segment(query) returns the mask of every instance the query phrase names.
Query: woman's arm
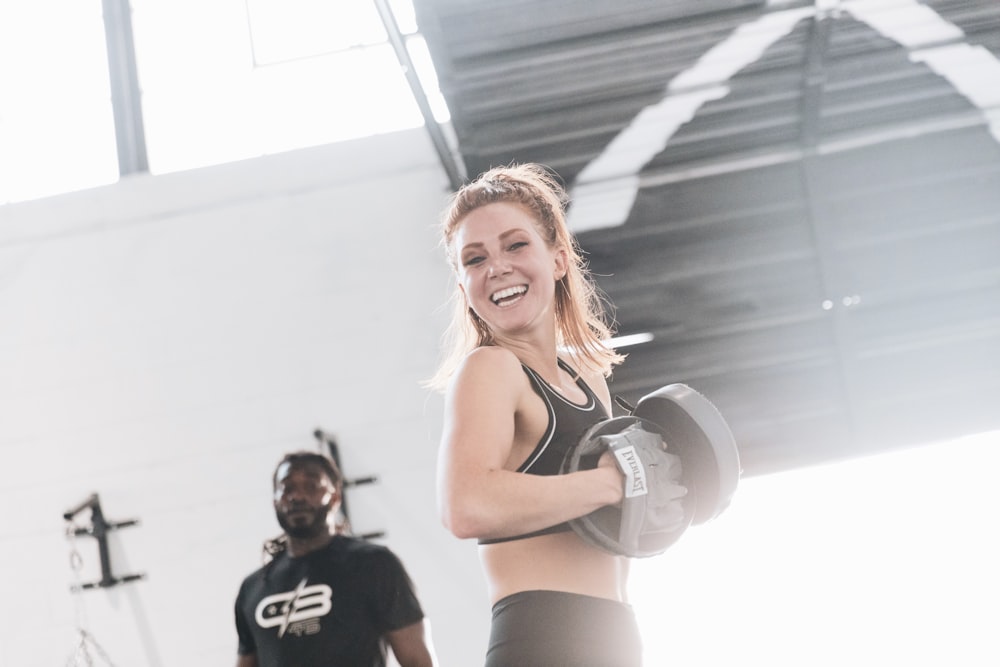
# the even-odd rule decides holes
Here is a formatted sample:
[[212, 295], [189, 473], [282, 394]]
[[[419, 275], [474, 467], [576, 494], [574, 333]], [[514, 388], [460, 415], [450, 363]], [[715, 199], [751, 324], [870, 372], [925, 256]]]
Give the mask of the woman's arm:
[[520, 427], [518, 419], [523, 417], [523, 402], [533, 395], [520, 363], [512, 353], [499, 347], [486, 347], [473, 351], [457, 371], [446, 394], [444, 431], [439, 459], [439, 500], [443, 524], [459, 538], [490, 538], [511, 536], [542, 529], [586, 514], [600, 507], [619, 502], [622, 496], [621, 474], [610, 460], [595, 469], [563, 475], [543, 476], [518, 473], [505, 469]]

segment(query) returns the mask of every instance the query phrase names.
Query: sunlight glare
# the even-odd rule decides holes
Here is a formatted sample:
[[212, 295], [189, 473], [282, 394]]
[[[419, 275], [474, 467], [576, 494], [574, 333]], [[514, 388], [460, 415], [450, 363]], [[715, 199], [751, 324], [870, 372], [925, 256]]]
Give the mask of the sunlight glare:
[[87, 2], [43, 3], [0, 3], [0, 194], [0, 203], [26, 200], [115, 182], [119, 177], [100, 1]]
[[677, 545], [655, 558], [633, 560], [630, 593], [642, 630], [648, 665], [712, 666], [738, 664], [765, 664], [771, 667], [876, 666], [1000, 665], [1000, 648], [992, 638], [1000, 622], [1000, 550], [995, 513], [1000, 504], [996, 473], [1000, 465], [1000, 431], [944, 443], [902, 450], [842, 462], [742, 480], [730, 507], [714, 521], [689, 529]]

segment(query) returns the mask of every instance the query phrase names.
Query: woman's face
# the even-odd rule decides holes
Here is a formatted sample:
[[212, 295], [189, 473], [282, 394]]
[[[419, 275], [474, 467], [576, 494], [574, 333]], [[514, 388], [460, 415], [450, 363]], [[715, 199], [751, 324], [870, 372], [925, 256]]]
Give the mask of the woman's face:
[[473, 210], [461, 221], [453, 240], [459, 284], [469, 304], [479, 317], [487, 323], [496, 334], [515, 334], [536, 324], [545, 316], [554, 314], [555, 283], [566, 274], [567, 257], [566, 250], [550, 248], [540, 234], [533, 217], [527, 209], [513, 203], [494, 203]]

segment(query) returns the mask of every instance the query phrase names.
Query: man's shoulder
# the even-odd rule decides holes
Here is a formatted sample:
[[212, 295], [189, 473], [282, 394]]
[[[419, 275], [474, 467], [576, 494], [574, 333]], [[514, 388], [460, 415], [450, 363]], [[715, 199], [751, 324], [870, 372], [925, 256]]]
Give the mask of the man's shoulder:
[[298, 570], [295, 565], [309, 569], [325, 562], [341, 566], [357, 565], [363, 567], [372, 563], [399, 560], [388, 547], [354, 536], [337, 534], [328, 544], [313, 552], [297, 558], [292, 558], [284, 551], [275, 554], [272, 559], [244, 577], [241, 588], [245, 589], [263, 583], [269, 574], [281, 576], [289, 567]]
[[237, 604], [249, 603], [264, 594], [269, 588], [268, 584], [267, 571], [270, 564], [266, 564], [259, 567], [255, 570], [244, 577], [240, 585], [237, 596]]
[[341, 554], [350, 558], [357, 558], [378, 557], [384, 555], [392, 555], [391, 550], [386, 546], [355, 536], [339, 534], [335, 536], [327, 548], [333, 553]]
[[276, 554], [265, 563], [261, 565], [244, 577], [241, 587], [244, 588], [255, 583], [259, 582], [265, 578], [266, 572], [274, 567], [276, 561], [286, 557], [284, 551]]
[[386, 568], [391, 569], [401, 567], [401, 562], [397, 555], [390, 549], [383, 545], [360, 538], [346, 535], [338, 535], [328, 547], [331, 560], [336, 562], [345, 567], [370, 573], [385, 572]]

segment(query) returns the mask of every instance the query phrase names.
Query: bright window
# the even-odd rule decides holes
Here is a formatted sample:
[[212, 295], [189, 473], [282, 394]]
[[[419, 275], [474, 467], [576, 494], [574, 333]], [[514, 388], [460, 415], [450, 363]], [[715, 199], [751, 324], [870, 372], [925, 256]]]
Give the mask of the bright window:
[[1000, 539], [996, 529], [1000, 495], [995, 473], [1000, 467], [1000, 431], [990, 434], [741, 481], [730, 507], [712, 522], [690, 528], [676, 545], [658, 557], [633, 560], [630, 596], [637, 613], [646, 650], [646, 664], [715, 667], [719, 665], [767, 665], [771, 667], [817, 667], [906, 665], [912, 667], [1000, 665], [1000, 647], [994, 639], [1000, 623]]
[[36, 198], [115, 182], [119, 178], [104, 31], [100, 0], [55, 0], [47, 2], [0, 2], [0, 203]]
[[[424, 121], [373, 0], [132, 0], [132, 18], [149, 172], [166, 173], [421, 126]], [[101, 0], [51, 0], [44, 3], [5, 3], [0, 9], [0, 131], [0, 203], [33, 198], [117, 181], [118, 169]], [[409, 0], [391, 0], [392, 12], [439, 123], [449, 119]]]

